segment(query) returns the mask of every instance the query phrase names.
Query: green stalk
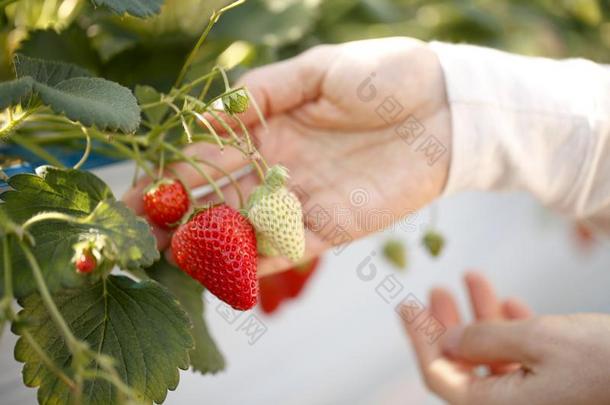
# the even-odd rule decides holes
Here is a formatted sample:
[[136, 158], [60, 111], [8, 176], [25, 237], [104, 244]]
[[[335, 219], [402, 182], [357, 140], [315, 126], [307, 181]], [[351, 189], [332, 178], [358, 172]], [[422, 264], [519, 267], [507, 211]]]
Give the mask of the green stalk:
[[206, 160], [200, 159], [195, 160], [201, 163], [207, 165], [220, 172], [227, 178], [228, 178], [231, 183], [235, 189], [238, 195], [239, 203], [241, 209], [244, 205], [243, 194], [241, 188], [233, 176], [221, 167]]
[[20, 136], [13, 136], [11, 139], [12, 142], [23, 147], [47, 162], [52, 165], [61, 168], [66, 167], [57, 158], [45, 150], [35, 143], [32, 142], [24, 137]]
[[22, 225], [22, 229], [24, 232], [29, 228], [35, 224], [41, 222], [52, 220], [56, 220], [63, 221], [71, 223], [78, 223], [81, 221], [80, 219], [63, 213], [57, 212], [42, 212], [31, 217]]
[[76, 390], [76, 383], [61, 370], [48, 356], [25, 327], [20, 330], [20, 334], [28, 341], [28, 343], [40, 358], [47, 368], [48, 368], [65, 384], [72, 390]]
[[6, 138], [14, 132], [20, 125], [24, 123], [29, 116], [36, 110], [34, 109], [25, 111], [22, 115], [15, 119], [11, 119], [3, 128], [0, 128], [0, 142]]
[[11, 256], [9, 248], [8, 237], [4, 237], [2, 241], [4, 265], [4, 283], [5, 297], [12, 301], [13, 297], [14, 297], [13, 293], [12, 272], [12, 267]]
[[186, 155], [180, 150], [169, 143], [163, 141], [162, 146], [169, 150], [177, 155], [192, 166], [198, 174], [200, 174], [211, 186], [222, 202], [226, 201], [224, 195], [216, 183], [198, 164], [194, 159]]
[[65, 320], [59, 311], [53, 300], [45, 282], [44, 277], [37, 261], [30, 249], [23, 241], [19, 240], [17, 241], [27, 260], [33, 275], [42, 300], [59, 330], [63, 336], [68, 347], [74, 356], [78, 346], [78, 341], [72, 333]]
[[179, 87], [187, 73], [189, 68], [193, 62], [200, 48], [205, 41], [209, 33], [214, 25], [218, 20], [223, 13], [227, 11], [244, 3], [247, 0], [238, 0], [222, 8], [218, 11], [214, 10], [210, 16], [208, 24], [201, 35], [195, 46], [189, 54], [175, 82], [174, 87]]
[[87, 129], [85, 127], [81, 127], [82, 131], [85, 135], [86, 139], [86, 147], [84, 152], [80, 160], [74, 165], [73, 169], [80, 169], [87, 160], [90, 154], [91, 150], [91, 138], [89, 134]]
[[[75, 388], [75, 383], [51, 360], [29, 332], [25, 326], [20, 331], [21, 336], [23, 336], [45, 365], [61, 380], [71, 389]], [[7, 310], [11, 321], [15, 321], [16, 317], [10, 306], [14, 298], [13, 291], [11, 254], [9, 249], [8, 238], [4, 237], [2, 242], [4, 261], [4, 280], [5, 296], [2, 300], [7, 300], [9, 307]]]

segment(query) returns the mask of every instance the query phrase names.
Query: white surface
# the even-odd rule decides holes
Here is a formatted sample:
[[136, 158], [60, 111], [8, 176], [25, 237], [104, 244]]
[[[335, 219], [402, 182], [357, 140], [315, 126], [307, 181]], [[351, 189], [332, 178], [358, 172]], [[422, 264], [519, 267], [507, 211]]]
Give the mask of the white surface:
[[[177, 391], [170, 392], [165, 403], [171, 405], [196, 404], [354, 404], [435, 404], [440, 402], [427, 393], [420, 382], [413, 356], [391, 305], [384, 302], [375, 292], [375, 288], [386, 275], [397, 274], [405, 288], [401, 296], [411, 292], [423, 301], [430, 287], [439, 283], [453, 288], [464, 302], [459, 278], [464, 269], [477, 268], [486, 271], [502, 295], [517, 295], [527, 299], [538, 312], [610, 311], [610, 247], [607, 242], [587, 255], [579, 253], [572, 243], [567, 223], [544, 211], [527, 196], [465, 194], [440, 202], [439, 227], [450, 241], [440, 260], [429, 259], [419, 245], [420, 232], [392, 232], [409, 243], [409, 270], [404, 274], [395, 273], [377, 253], [372, 262], [379, 272], [371, 282], [361, 281], [355, 269], [372, 251], [377, 251], [388, 234], [382, 234], [354, 243], [338, 256], [331, 253], [325, 257], [323, 265], [314, 276], [300, 300], [283, 307], [276, 316], [269, 318], [255, 311], [268, 328], [266, 334], [251, 347], [245, 334], [235, 331], [237, 323], [230, 325], [210, 305], [206, 315], [211, 330], [228, 361], [228, 370], [216, 376], [204, 376], [184, 371]], [[6, 405], [35, 403], [35, 390], [22, 388], [19, 376], [20, 365], [11, 360], [14, 338], [7, 332], [1, 340], [0, 402]], [[118, 196], [123, 192], [131, 172], [124, 164], [100, 171], [101, 176], [114, 186]], [[424, 226], [429, 217], [425, 210], [413, 220]]]

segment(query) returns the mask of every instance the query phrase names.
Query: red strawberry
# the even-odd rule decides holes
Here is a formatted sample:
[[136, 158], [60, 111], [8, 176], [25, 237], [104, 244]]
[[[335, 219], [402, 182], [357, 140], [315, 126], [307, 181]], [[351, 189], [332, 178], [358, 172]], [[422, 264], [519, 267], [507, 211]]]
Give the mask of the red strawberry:
[[171, 179], [164, 179], [153, 184], [146, 192], [143, 197], [144, 209], [146, 213], [152, 222], [164, 228], [169, 228], [180, 221], [189, 209], [190, 202], [188, 194], [183, 185], [180, 181]]
[[301, 265], [284, 272], [266, 276], [260, 279], [260, 299], [262, 311], [268, 314], [275, 312], [282, 302], [297, 297], [302, 291], [307, 281], [317, 268], [319, 264], [319, 257]]
[[259, 299], [263, 312], [269, 314], [275, 312], [285, 298], [283, 277], [279, 277], [282, 273], [262, 277], [259, 281]]
[[82, 252], [75, 261], [75, 265], [77, 272], [82, 273], [89, 273], [93, 271], [97, 266], [97, 261], [95, 257], [90, 250], [83, 250]]
[[174, 258], [180, 268], [203, 285], [212, 293], [220, 299], [238, 310], [246, 310], [251, 308], [256, 304], [258, 291], [258, 284], [256, 272], [257, 256], [257, 247], [254, 229], [244, 216], [234, 209], [226, 205], [222, 204], [198, 212], [186, 223], [180, 226], [172, 237], [171, 245]]

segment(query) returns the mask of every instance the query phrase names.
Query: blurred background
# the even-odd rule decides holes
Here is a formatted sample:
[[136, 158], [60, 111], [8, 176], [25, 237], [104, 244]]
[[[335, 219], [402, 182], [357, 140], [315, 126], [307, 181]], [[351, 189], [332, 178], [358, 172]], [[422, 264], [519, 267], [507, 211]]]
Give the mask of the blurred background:
[[[406, 219], [406, 226], [399, 226], [326, 255], [299, 295], [269, 315], [257, 308], [253, 313], [266, 331], [255, 340], [216, 310], [216, 301], [210, 296], [206, 320], [228, 362], [227, 370], [213, 377], [184, 371], [177, 391], [169, 394], [166, 404], [425, 404], [439, 402], [426, 392], [417, 373], [416, 364], [394, 311], [397, 301], [410, 294], [425, 303], [430, 287], [441, 284], [454, 290], [467, 310], [460, 278], [465, 269], [480, 269], [491, 278], [501, 295], [520, 295], [542, 314], [589, 311], [610, 312], [610, 244], [586, 228], [550, 213], [525, 194], [495, 195], [467, 193], [437, 202], [433, 213], [430, 207]], [[252, 0], [223, 16], [199, 54], [192, 77], [208, 71], [216, 62], [227, 68], [234, 79], [251, 67], [287, 58], [317, 44], [399, 35], [422, 39], [474, 43], [524, 54], [554, 57], [583, 57], [604, 63], [610, 62], [610, 0], [485, 0], [473, 1], [347, 0]], [[213, 9], [228, 3], [224, 1], [167, 0], [161, 15], [145, 21], [113, 15], [82, 0], [22, 0], [8, 7], [4, 16], [0, 13], [0, 81], [11, 77], [10, 57], [15, 52], [75, 63], [128, 86], [145, 83], [167, 91]], [[6, 333], [0, 342], [0, 392], [3, 404], [34, 403], [35, 390], [20, 387], [20, 366], [12, 361], [13, 337]], [[128, 187], [124, 173], [132, 168], [130, 163], [115, 162], [95, 170], [120, 194]], [[399, 240], [406, 248], [406, 270], [399, 270], [383, 257], [382, 247], [388, 239]], [[421, 238], [432, 225], [445, 237], [446, 245], [438, 257], [431, 257], [422, 246]], [[381, 286], [391, 276], [403, 288], [390, 300]], [[360, 267], [371, 264], [376, 268], [375, 278], [367, 282], [358, 276]]]

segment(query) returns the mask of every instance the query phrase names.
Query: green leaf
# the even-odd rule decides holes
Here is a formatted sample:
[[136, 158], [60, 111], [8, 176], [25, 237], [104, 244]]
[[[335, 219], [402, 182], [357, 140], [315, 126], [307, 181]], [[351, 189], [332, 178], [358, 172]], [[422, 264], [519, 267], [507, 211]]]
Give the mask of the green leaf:
[[[161, 403], [165, 399], [168, 389], [175, 390], [179, 381], [179, 369], [187, 369], [189, 362], [188, 352], [193, 344], [188, 316], [167, 290], [154, 281], [137, 282], [123, 276], [110, 276], [86, 288], [59, 291], [53, 297], [58, 309], [77, 338], [86, 342], [91, 349], [115, 359], [115, 368], [122, 380], [141, 396], [141, 401]], [[55, 325], [37, 293], [20, 301], [23, 308], [19, 316], [27, 322], [12, 329], [18, 334], [23, 334], [24, 327], [55, 364], [62, 368], [67, 375], [71, 375], [69, 366], [73, 358]], [[38, 400], [40, 404], [69, 404], [71, 399], [69, 388], [48, 368], [25, 338], [21, 337], [15, 347], [15, 358], [24, 364], [23, 373], [24, 384], [31, 387], [39, 387]], [[117, 390], [104, 379], [85, 380], [83, 392], [83, 403], [94, 405], [109, 405], [119, 403]], [[89, 368], [95, 370], [97, 365], [92, 363]]]
[[27, 98], [32, 92], [33, 80], [29, 77], [25, 77], [16, 80], [0, 83], [0, 110], [3, 110], [11, 106], [19, 104]]
[[[142, 85], [137, 85], [135, 89], [135, 95], [140, 105], [159, 102], [161, 99], [161, 94], [157, 90], [150, 86]], [[151, 108], [144, 109], [144, 115], [149, 122], [153, 124], [159, 124], [167, 112], [169, 108], [167, 105], [162, 104]]]
[[14, 233], [18, 233], [20, 230], [19, 226], [12, 221], [5, 209], [3, 205], [0, 205], [0, 238], [3, 238], [10, 234]]
[[150, 230], [150, 227], [146, 221], [136, 215], [122, 202], [111, 200], [107, 200], [100, 203], [84, 223], [89, 232], [94, 231], [107, 237], [108, 244], [104, 253], [107, 258], [116, 262], [123, 269], [137, 269], [149, 266], [159, 259], [159, 252], [155, 247], [156, 241]]
[[20, 54], [42, 59], [48, 61], [59, 61], [73, 64], [84, 67], [93, 72], [98, 72], [100, 65], [100, 59], [97, 53], [93, 48], [85, 30], [75, 24], [58, 33], [55, 29], [37, 30], [28, 33], [28, 37], [20, 45], [18, 51]]
[[92, 75], [82, 68], [71, 64], [61, 62], [38, 59], [29, 57], [22, 54], [15, 54], [13, 61], [17, 78], [31, 77], [34, 81], [51, 86], [53, 86], [65, 80], [78, 77], [88, 77]]
[[36, 83], [34, 86], [43, 102], [48, 105], [57, 113], [66, 115], [70, 119], [80, 122], [86, 126], [96, 126], [102, 129], [120, 130], [124, 132], [135, 132], [140, 123], [140, 109], [135, 98], [130, 90], [116, 83], [100, 78], [77, 77], [60, 82], [53, 87]]
[[162, 0], [92, 0], [95, 5], [100, 6], [105, 6], [109, 8], [114, 12], [120, 15], [127, 13], [140, 18], [148, 17], [159, 13], [162, 5], [164, 1]]
[[52, 211], [60, 211], [71, 215], [82, 216], [90, 214], [101, 201], [114, 198], [111, 190], [101, 179], [89, 172], [71, 169], [62, 169], [47, 167], [42, 175], [26, 174], [20, 174], [10, 177], [8, 184], [13, 189], [0, 195], [13, 220], [17, 222], [23, 222], [39, 212]]
[[[154, 238], [147, 223], [132, 212], [122, 203], [115, 200], [109, 188], [97, 176], [84, 171], [47, 168], [44, 177], [30, 174], [22, 174], [11, 177], [8, 184], [14, 189], [2, 194], [5, 209], [10, 215], [12, 221], [22, 223], [34, 215], [44, 212], [58, 212], [78, 218], [80, 223], [68, 223], [64, 221], [46, 221], [37, 223], [30, 228], [30, 233], [35, 240], [36, 245], [33, 250], [50, 290], [54, 291], [64, 287], [75, 287], [87, 282], [89, 278], [76, 273], [72, 261], [74, 244], [83, 240], [95, 238], [103, 243], [103, 253], [108, 261], [116, 262], [121, 268], [130, 269], [150, 266], [159, 256]], [[14, 245], [12, 258], [14, 272], [13, 285], [16, 297], [23, 297], [35, 291], [35, 284], [23, 253]], [[0, 287], [4, 291], [4, 281], [0, 277]]]
[[65, 115], [72, 120], [77, 121], [86, 126], [96, 126], [101, 129], [120, 130], [124, 132], [135, 132], [140, 122], [140, 109], [135, 98], [130, 90], [116, 83], [104, 79], [91, 77], [87, 71], [77, 66], [61, 62], [50, 61], [28, 57], [18, 53], [14, 58], [15, 71], [19, 80], [4, 84], [8, 92], [6, 96], [0, 96], [0, 104], [5, 107], [19, 103], [23, 98], [33, 92], [37, 94], [44, 104], [50, 106], [56, 113]]
[[187, 312], [193, 324], [193, 329], [192, 331], [195, 342], [195, 347], [190, 353], [190, 362], [193, 370], [203, 373], [215, 373], [224, 369], [225, 365], [225, 361], [216, 344], [208, 331], [203, 315], [204, 311], [204, 303], [202, 295], [204, 290], [203, 286], [176, 267], [171, 265], [163, 258], [147, 270], [149, 275], [154, 279], [166, 286], [174, 295], [178, 300], [181, 305]]

